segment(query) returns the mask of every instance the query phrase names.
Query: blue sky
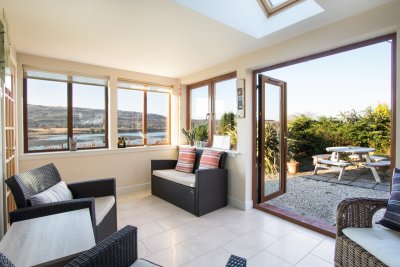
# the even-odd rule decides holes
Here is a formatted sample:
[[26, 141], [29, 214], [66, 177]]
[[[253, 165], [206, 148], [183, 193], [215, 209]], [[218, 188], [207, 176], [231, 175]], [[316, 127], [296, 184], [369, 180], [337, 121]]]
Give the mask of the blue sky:
[[[318, 59], [270, 71], [263, 73], [266, 75], [287, 82], [287, 104], [288, 116], [300, 113], [331, 116], [337, 116], [340, 111], [348, 111], [353, 109], [357, 111], [363, 110], [369, 106], [376, 106], [381, 103], [387, 103], [390, 108], [391, 90], [391, 43], [387, 42], [383, 42], [377, 44]], [[269, 115], [273, 118], [277, 115]]]

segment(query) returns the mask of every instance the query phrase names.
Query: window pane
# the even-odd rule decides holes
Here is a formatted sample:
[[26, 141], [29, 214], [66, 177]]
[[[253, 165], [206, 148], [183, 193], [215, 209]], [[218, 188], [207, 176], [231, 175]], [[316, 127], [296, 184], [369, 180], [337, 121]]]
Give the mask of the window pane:
[[68, 148], [67, 123], [67, 83], [32, 79], [27, 79], [27, 116], [28, 134], [27, 139], [29, 151], [66, 149]]
[[105, 97], [105, 87], [101, 86], [77, 84], [73, 84], [73, 134], [74, 138], [77, 138], [77, 148], [83, 148], [106, 147], [105, 133], [106, 129], [106, 120]]
[[143, 102], [144, 92], [142, 91], [123, 89], [118, 89], [118, 137], [125, 137], [127, 146], [144, 145], [142, 128]]
[[152, 92], [148, 92], [147, 95], [147, 144], [151, 145], [156, 144], [168, 144], [168, 130], [169, 110], [169, 94], [164, 93]]
[[190, 90], [190, 117], [191, 119], [190, 124], [191, 128], [195, 125], [204, 124], [208, 124], [208, 121], [207, 116], [209, 112], [208, 101], [208, 86], [204, 86]]
[[236, 127], [237, 100], [236, 97], [236, 79], [230, 79], [215, 84], [215, 94], [214, 98], [215, 104], [215, 128], [216, 134], [225, 135], [227, 134], [228, 130], [231, 130]]

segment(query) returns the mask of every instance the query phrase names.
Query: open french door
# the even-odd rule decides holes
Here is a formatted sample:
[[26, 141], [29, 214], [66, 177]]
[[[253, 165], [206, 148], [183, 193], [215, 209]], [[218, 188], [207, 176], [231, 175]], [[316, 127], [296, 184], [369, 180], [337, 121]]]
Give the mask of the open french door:
[[258, 190], [258, 203], [262, 203], [281, 195], [286, 192], [286, 174], [287, 140], [286, 136], [287, 132], [286, 91], [286, 82], [281, 81], [258, 73], [257, 100], [257, 168]]

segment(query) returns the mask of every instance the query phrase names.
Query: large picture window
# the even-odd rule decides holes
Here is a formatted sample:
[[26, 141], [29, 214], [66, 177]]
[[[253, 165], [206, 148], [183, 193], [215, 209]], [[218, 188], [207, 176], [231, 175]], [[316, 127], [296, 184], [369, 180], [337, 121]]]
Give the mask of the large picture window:
[[107, 121], [107, 85], [108, 81], [106, 78], [90, 77], [52, 72], [30, 69], [24, 69], [24, 90], [23, 94], [24, 102], [24, 153], [35, 152], [57, 151], [70, 149], [69, 144], [70, 139], [77, 141], [77, 149], [108, 148]]
[[[188, 86], [188, 116], [187, 128], [199, 134], [195, 134], [196, 141], [208, 141], [208, 147], [212, 145], [214, 135], [221, 135], [230, 136], [232, 148], [235, 148], [237, 144], [237, 137], [236, 122], [237, 106], [236, 73], [234, 72], [194, 84]], [[203, 129], [207, 129], [207, 133], [203, 135]], [[201, 140], [201, 136], [206, 137], [206, 140]]]
[[118, 82], [118, 137], [126, 140], [127, 146], [162, 145], [170, 144], [170, 112], [171, 88], [135, 83], [124, 81]]

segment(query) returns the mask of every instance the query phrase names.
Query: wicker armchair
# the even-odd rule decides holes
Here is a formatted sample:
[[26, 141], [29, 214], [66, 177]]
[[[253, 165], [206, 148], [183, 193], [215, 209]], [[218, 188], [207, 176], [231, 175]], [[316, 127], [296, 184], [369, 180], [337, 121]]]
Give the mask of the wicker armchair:
[[371, 228], [373, 224], [372, 221], [373, 216], [378, 209], [386, 208], [388, 200], [384, 199], [354, 198], [348, 198], [339, 203], [337, 210], [337, 232], [335, 252], [335, 266], [340, 267], [350, 266], [359, 267], [374, 267], [387, 266], [359, 245], [348, 238], [343, 234], [342, 230], [349, 227], [364, 228]]
[[105, 266], [114, 267], [143, 266], [160, 266], [138, 258], [137, 241], [137, 228], [133, 226], [128, 225], [106, 238], [91, 249], [81, 254], [76, 258], [67, 264], [66, 267], [92, 267]]
[[[114, 178], [93, 180], [67, 184], [67, 185], [73, 196], [74, 200], [56, 202], [35, 206], [31, 206], [29, 198], [34, 195], [44, 191], [61, 181], [60, 175], [54, 164], [49, 164], [24, 173], [17, 174], [9, 178], [5, 181], [12, 193], [16, 202], [17, 210], [10, 212], [10, 223], [33, 218], [44, 216], [85, 208], [89, 208], [92, 220], [96, 241], [97, 243], [117, 230], [116, 199], [116, 186]], [[100, 198], [109, 196], [113, 196], [115, 201], [113, 205], [102, 219], [96, 218], [96, 214], [95, 210], [100, 210], [100, 206], [96, 207], [101, 202]]]

